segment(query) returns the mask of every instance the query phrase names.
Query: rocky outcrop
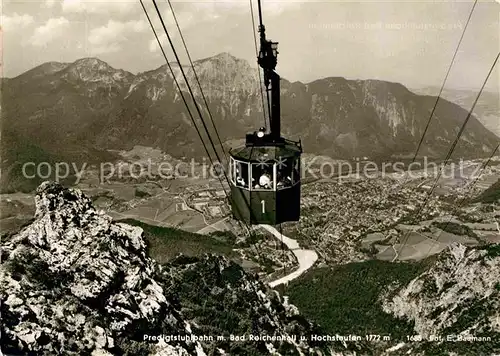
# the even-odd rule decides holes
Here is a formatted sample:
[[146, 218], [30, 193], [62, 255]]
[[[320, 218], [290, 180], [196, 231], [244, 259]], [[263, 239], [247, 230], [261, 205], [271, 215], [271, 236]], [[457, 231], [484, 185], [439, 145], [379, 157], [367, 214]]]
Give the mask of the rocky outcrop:
[[230, 351], [237, 355], [244, 355], [251, 350], [260, 350], [256, 354], [268, 354], [275, 349], [278, 355], [321, 354], [319, 345], [312, 345], [305, 341], [296, 340], [251, 342], [245, 340], [233, 343], [217, 339], [206, 340], [202, 337], [242, 333], [287, 337], [295, 334], [306, 335], [315, 328], [300, 316], [295, 308], [280, 300], [279, 295], [267, 292], [264, 285], [245, 273], [239, 266], [223, 258], [213, 256], [197, 259], [180, 257], [167, 265], [159, 266], [147, 256], [147, 250], [141, 228], [113, 222], [111, 218], [93, 208], [91, 200], [75, 189], [66, 189], [54, 183], [45, 182], [37, 189], [35, 218], [32, 223], [1, 244], [2, 262], [0, 269], [0, 289], [2, 320], [2, 351], [9, 353], [21, 352], [32, 355], [215, 355]]
[[120, 349], [119, 341], [140, 324], [158, 325], [167, 314], [171, 316], [167, 325], [178, 332], [184, 329], [180, 318], [167, 302], [161, 287], [154, 279], [156, 266], [146, 255], [140, 228], [112, 222], [111, 218], [94, 210], [89, 199], [77, 190], [65, 190], [59, 185], [44, 183], [38, 188], [36, 199], [35, 221], [2, 245], [1, 291], [2, 301], [3, 337], [10, 341], [5, 344], [39, 355], [52, 354], [76, 355]]
[[[489, 351], [500, 351], [500, 281], [500, 244], [495, 244], [479, 247], [468, 247], [458, 244], [454, 244], [447, 250], [439, 255], [434, 265], [407, 285], [385, 299], [383, 305], [384, 311], [414, 323], [415, 332], [425, 341], [437, 338], [432, 344], [442, 344], [447, 342], [448, 336], [465, 339], [484, 338], [479, 341], [466, 342], [469, 351], [476, 350], [480, 347], [489, 348]], [[452, 350], [458, 343], [452, 341], [447, 347], [448, 352]], [[476, 354], [490, 354], [481, 348], [482, 352]]]

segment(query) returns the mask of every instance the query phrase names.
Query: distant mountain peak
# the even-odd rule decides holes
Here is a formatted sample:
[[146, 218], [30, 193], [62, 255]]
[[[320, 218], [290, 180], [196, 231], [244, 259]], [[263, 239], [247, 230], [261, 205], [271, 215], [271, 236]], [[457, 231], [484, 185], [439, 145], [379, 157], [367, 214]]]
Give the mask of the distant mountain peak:
[[234, 60], [238, 60], [237, 58], [232, 55], [228, 52], [222, 52], [212, 57], [215, 59], [225, 59], [225, 60], [229, 59]]
[[119, 69], [114, 68], [106, 62], [94, 57], [90, 57], [88, 58], [81, 58], [72, 63], [67, 67], [65, 76], [67, 79], [80, 81], [93, 82], [101, 81], [105, 84], [116, 84], [124, 82], [127, 82], [135, 76], [132, 73]]
[[106, 62], [94, 57], [90, 57], [88, 58], [83, 58], [79, 59], [72, 63], [69, 67], [74, 68], [81, 70], [88, 69], [100, 71], [114, 71], [124, 71], [120, 69], [116, 69], [112, 67]]
[[234, 56], [227, 52], [222, 52], [213, 56], [201, 59], [195, 61], [195, 64], [201, 64], [207, 62], [219, 62], [225, 64], [233, 64], [242, 65], [246, 67], [247, 65], [249, 68], [249, 63], [245, 60]]
[[105, 62], [95, 57], [85, 57], [87, 58], [83, 58], [79, 59], [74, 62], [73, 61], [73, 65], [77, 65], [102, 66], [111, 67]]

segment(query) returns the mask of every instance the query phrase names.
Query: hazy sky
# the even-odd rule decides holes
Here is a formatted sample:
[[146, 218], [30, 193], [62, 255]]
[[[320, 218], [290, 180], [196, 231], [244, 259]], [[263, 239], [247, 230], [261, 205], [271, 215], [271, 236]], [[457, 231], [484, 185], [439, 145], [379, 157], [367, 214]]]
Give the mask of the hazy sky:
[[[263, 0], [264, 23], [268, 37], [279, 42], [278, 72], [288, 80], [306, 82], [329, 76], [341, 76], [352, 79], [379, 79], [399, 82], [411, 87], [435, 85], [440, 87], [474, 1], [346, 1], [336, 0], [314, 1], [271, 1]], [[114, 67], [136, 72], [153, 69], [165, 63], [138, 0], [27, 0], [23, 1], [3, 0], [2, 17], [3, 76], [12, 77], [46, 61], [71, 62], [83, 57], [98, 57]], [[176, 1], [172, 3], [193, 59], [204, 58], [226, 51], [255, 65], [255, 54], [249, 0], [215, 0]], [[500, 3], [486, 0], [478, 2], [448, 81], [447, 88], [479, 88], [500, 48], [499, 32]], [[180, 53], [182, 49], [166, 0], [157, 0]], [[497, 89], [500, 82], [500, 62], [488, 85], [488, 90]], [[158, 30], [162, 31], [151, 0], [144, 0]], [[252, 0], [255, 16], [257, 12], [257, 0]]]

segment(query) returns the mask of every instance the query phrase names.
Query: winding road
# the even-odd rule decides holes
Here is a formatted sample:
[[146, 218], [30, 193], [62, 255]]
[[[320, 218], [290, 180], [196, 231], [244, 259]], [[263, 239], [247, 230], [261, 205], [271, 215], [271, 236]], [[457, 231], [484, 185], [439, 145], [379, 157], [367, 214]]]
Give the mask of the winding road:
[[269, 232], [281, 241], [293, 252], [297, 259], [299, 264], [299, 268], [295, 271], [285, 276], [273, 281], [269, 283], [269, 286], [273, 288], [278, 285], [283, 284], [287, 284], [291, 281], [297, 278], [305, 272], [312, 267], [317, 260], [318, 256], [316, 252], [312, 250], [307, 250], [301, 249], [297, 241], [283, 235], [277, 230], [273, 227], [269, 225], [258, 225]]

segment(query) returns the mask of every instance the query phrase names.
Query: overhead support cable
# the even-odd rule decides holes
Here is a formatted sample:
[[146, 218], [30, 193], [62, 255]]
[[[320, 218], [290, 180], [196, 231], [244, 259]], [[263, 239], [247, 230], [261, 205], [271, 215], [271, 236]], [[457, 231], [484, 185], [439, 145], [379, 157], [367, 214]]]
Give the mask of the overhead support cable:
[[228, 162], [228, 158], [226, 153], [218, 131], [216, 126], [208, 103], [198, 76], [187, 46], [174, 10], [170, 0], [166, 0], [168, 3], [171, 11], [179, 33], [189, 61], [196, 81], [199, 87], [201, 95], [209, 115], [210, 120], [215, 132], [222, 151], [227, 162]]
[[[481, 87], [476, 98], [469, 111], [467, 116], [462, 125], [458, 133], [456, 138], [446, 156], [442, 169], [440, 169], [436, 178], [424, 201], [420, 206], [416, 216], [417, 217], [421, 214], [430, 197], [434, 191], [442, 175], [443, 171], [448, 163], [462, 135], [469, 120], [482, 93], [493, 70], [497, 63], [500, 56], [500, 51], [496, 57]], [[410, 229], [406, 235], [405, 234], [404, 242], [401, 246], [400, 253], [406, 245], [410, 234], [415, 230]]]
[[[474, 180], [469, 185], [468, 192], [470, 193], [478, 182], [484, 170], [489, 164], [491, 160], [500, 147], [500, 142], [492, 152], [488, 159], [484, 162]], [[446, 223], [446, 225], [442, 228], [435, 241], [438, 243], [441, 236], [442, 232], [447, 230], [447, 228], [451, 222], [452, 218], [451, 216]], [[466, 203], [468, 199], [467, 194], [464, 195], [460, 201], [457, 205], [458, 210]], [[433, 246], [431, 245], [424, 258], [427, 258], [432, 250]]]
[[[426, 135], [440, 99], [449, 75], [454, 63], [459, 50], [467, 29], [476, 6], [478, 0], [475, 1], [470, 11], [460, 38], [455, 49], [452, 59], [449, 65], [444, 79], [439, 92], [428, 119], [425, 127], [418, 144], [414, 154], [411, 162], [408, 166], [409, 168], [416, 159], [423, 143]], [[399, 190], [408, 183], [410, 175], [409, 173], [408, 175], [399, 186]], [[362, 212], [360, 211], [353, 220], [357, 220]]]
[[[179, 83], [177, 79], [163, 47], [149, 15], [142, 0], [140, 0], [143, 10], [147, 18], [149, 24], [152, 30], [156, 40], [163, 55], [166, 61], [167, 66], [169, 69], [175, 84], [179, 92], [187, 111], [190, 118], [203, 146], [208, 157], [213, 167], [215, 166], [213, 159], [205, 142], [196, 122], [189, 106]], [[219, 174], [218, 178], [221, 184], [223, 190], [227, 198], [230, 198], [224, 186], [222, 179]]]
[[416, 150], [412, 160], [412, 164], [414, 162], [417, 156], [425, 137], [429, 127], [431, 121], [440, 99], [446, 83], [450, 72], [453, 65], [459, 49], [465, 34], [471, 18], [476, 5], [479, 0], [475, 0], [470, 12], [459, 41], [456, 48], [442, 84], [434, 105], [431, 111], [430, 115], [423, 133], [419, 142]]
[[[189, 92], [193, 100], [196, 109], [212, 147], [215, 155], [218, 161], [222, 162], [216, 149], [207, 126], [204, 120], [199, 107], [181, 64], [178, 56], [172, 41], [155, 0], [152, 0], [154, 6], [159, 18], [182, 74]], [[168, 60], [168, 59], [147, 11], [142, 0], [140, 0], [143, 9], [166, 62], [185, 105], [189, 115], [198, 134], [205, 150], [213, 167], [215, 165], [208, 148], [203, 139], [201, 132], [196, 124], [194, 117], [185, 98], [174, 72]], [[221, 181], [222, 187], [227, 198], [230, 198], [222, 182], [220, 175], [218, 175], [219, 180]], [[230, 184], [230, 180], [227, 176], [225, 169], [221, 169], [226, 181]], [[253, 234], [253, 230], [245, 223], [247, 229], [252, 237]], [[259, 250], [256, 246], [256, 250], [260, 260], [262, 259], [259, 252]], [[238, 222], [241, 227], [241, 223], [239, 220]]]
[[176, 86], [179, 91], [180, 95], [187, 110], [189, 116], [197, 133], [206, 152], [210, 159], [209, 151], [203, 139], [203, 137], [196, 123], [183, 92], [182, 91], [179, 83], [176, 78], [175, 74], [161, 43], [161, 42], [148, 13], [142, 0], [140, 0], [141, 5], [146, 16], [149, 24], [153, 32], [153, 33], [165, 60], [168, 68], [172, 75], [172, 77]]
[[[176, 50], [171, 37], [167, 29], [157, 4], [155, 0], [152, 0], [154, 6], [167, 38], [177, 62], [179, 66], [180, 71], [183, 77], [186, 84], [188, 90], [193, 100], [194, 105], [202, 123], [209, 140], [212, 148], [217, 158], [218, 162], [222, 163], [222, 160], [221, 160], [207, 126], [204, 120], [199, 106], [197, 102], [192, 89], [190, 85]], [[223, 172], [228, 182], [229, 182], [224, 169]]]

